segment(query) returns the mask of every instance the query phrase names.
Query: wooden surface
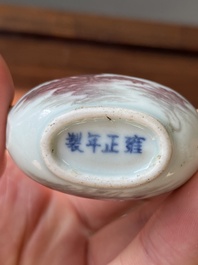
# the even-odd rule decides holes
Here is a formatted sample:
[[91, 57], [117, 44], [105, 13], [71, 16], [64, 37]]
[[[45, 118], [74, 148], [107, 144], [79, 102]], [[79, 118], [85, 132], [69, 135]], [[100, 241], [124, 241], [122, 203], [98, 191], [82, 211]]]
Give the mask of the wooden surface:
[[58, 37], [91, 41], [97, 41], [107, 43], [134, 45], [158, 48], [166, 48], [198, 51], [198, 29], [195, 27], [163, 24], [152, 22], [147, 22], [98, 16], [92, 15], [72, 14], [58, 11], [44, 10], [36, 8], [18, 7], [0, 5], [0, 29], [18, 33], [19, 31], [24, 33], [41, 35], [42, 36]]
[[198, 106], [198, 28], [178, 25], [169, 25], [96, 16], [77, 14], [70, 14], [63, 12], [44, 10], [40, 9], [19, 7], [0, 5], [0, 51], [8, 63], [12, 73], [16, 87], [19, 89], [29, 89], [43, 82], [60, 77], [81, 74], [104, 73], [114, 73], [130, 75], [149, 79], [166, 85], [176, 90], [185, 96], [196, 106]]

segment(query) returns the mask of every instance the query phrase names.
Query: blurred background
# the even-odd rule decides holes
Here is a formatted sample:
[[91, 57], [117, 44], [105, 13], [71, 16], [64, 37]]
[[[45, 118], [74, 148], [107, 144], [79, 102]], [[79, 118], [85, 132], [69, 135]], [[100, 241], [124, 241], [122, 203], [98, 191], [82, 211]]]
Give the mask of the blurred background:
[[0, 52], [6, 60], [10, 68], [17, 91], [15, 100], [19, 98], [23, 93], [45, 81], [73, 75], [103, 73], [114, 73], [135, 76], [159, 82], [174, 89], [189, 99], [194, 106], [198, 107], [198, 15], [198, 0], [180, 0], [165, 1], [159, 0], [102, 0], [98, 1], [90, 0], [72, 0], [66, 1], [58, 0], [54, 1], [50, 0], [7, 0], [0, 2]]
[[198, 25], [198, 1], [196, 0], [154, 0], [88, 0], [66, 0], [68, 1], [60, 0], [7, 0], [2, 2], [9, 4], [34, 6], [59, 10], [63, 10], [67, 11], [88, 13], [95, 14], [126, 18], [146, 20], [151, 20], [167, 22], [172, 23], [178, 23], [194, 25]]

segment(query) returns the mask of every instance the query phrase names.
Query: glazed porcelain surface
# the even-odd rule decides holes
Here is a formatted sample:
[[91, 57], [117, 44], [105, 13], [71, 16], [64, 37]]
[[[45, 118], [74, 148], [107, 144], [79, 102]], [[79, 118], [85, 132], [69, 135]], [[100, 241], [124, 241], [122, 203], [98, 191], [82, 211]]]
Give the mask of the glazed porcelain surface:
[[142, 198], [153, 196], [175, 189], [187, 181], [198, 168], [198, 114], [192, 105], [180, 95], [174, 91], [157, 83], [137, 78], [119, 75], [105, 74], [101, 75], [94, 75], [71, 77], [45, 83], [33, 89], [22, 98], [9, 113], [7, 129], [7, 148], [13, 158], [22, 170], [32, 178], [42, 184], [66, 193], [87, 197], [106, 199], [111, 198], [117, 199]]

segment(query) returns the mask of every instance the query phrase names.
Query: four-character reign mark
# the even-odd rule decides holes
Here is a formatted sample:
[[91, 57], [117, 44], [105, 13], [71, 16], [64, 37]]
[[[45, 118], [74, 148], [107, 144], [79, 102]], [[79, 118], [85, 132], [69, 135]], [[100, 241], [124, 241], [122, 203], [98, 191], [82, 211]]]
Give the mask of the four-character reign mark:
[[[120, 151], [119, 140], [120, 136], [115, 134], [107, 134], [104, 143], [104, 137], [102, 142], [101, 137], [101, 135], [99, 134], [88, 132], [86, 136], [81, 133], [83, 132], [68, 132], [68, 136], [67, 136], [65, 145], [69, 148], [71, 152], [78, 152], [82, 153], [84, 152], [86, 147], [90, 149], [93, 153], [99, 152], [106, 153], [119, 153]], [[143, 142], [147, 140], [145, 139], [147, 138], [136, 135], [131, 135], [133, 136], [125, 136], [125, 153], [134, 154], [141, 154], [142, 152]], [[86, 144], [83, 149], [82, 147], [82, 138], [84, 142], [86, 140]]]
[[[65, 144], [70, 151], [73, 152], [78, 152], [83, 153], [89, 148], [94, 155], [96, 152], [109, 153], [114, 153], [116, 154], [121, 152], [121, 146], [119, 146], [120, 142], [119, 141], [120, 136], [115, 134], [107, 134], [104, 140], [104, 135], [103, 137], [99, 134], [89, 132], [86, 134], [82, 134], [82, 132], [68, 132], [68, 133]], [[136, 135], [131, 135], [133, 136], [125, 136], [124, 139], [125, 149], [123, 152], [130, 154], [142, 154], [143, 142], [147, 140], [145, 139], [147, 138]], [[82, 146], [82, 139], [87, 144], [83, 145]]]

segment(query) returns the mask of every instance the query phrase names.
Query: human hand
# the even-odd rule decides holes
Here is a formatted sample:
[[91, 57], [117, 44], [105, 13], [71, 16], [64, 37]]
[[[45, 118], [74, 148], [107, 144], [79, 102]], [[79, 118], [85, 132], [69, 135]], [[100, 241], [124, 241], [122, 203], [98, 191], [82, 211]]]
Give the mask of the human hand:
[[[0, 265], [105, 265], [198, 265], [198, 259], [198, 174], [194, 175], [189, 182], [179, 189], [171, 193], [149, 199], [134, 201], [100, 201], [81, 198], [64, 194], [47, 188], [33, 181], [20, 171], [8, 155], [4, 155], [5, 143], [5, 131], [6, 117], [13, 92], [13, 84], [8, 69], [0, 56], [0, 158], [2, 175], [0, 181]], [[3, 173], [4, 165], [4, 157], [8, 158], [6, 167]]]

